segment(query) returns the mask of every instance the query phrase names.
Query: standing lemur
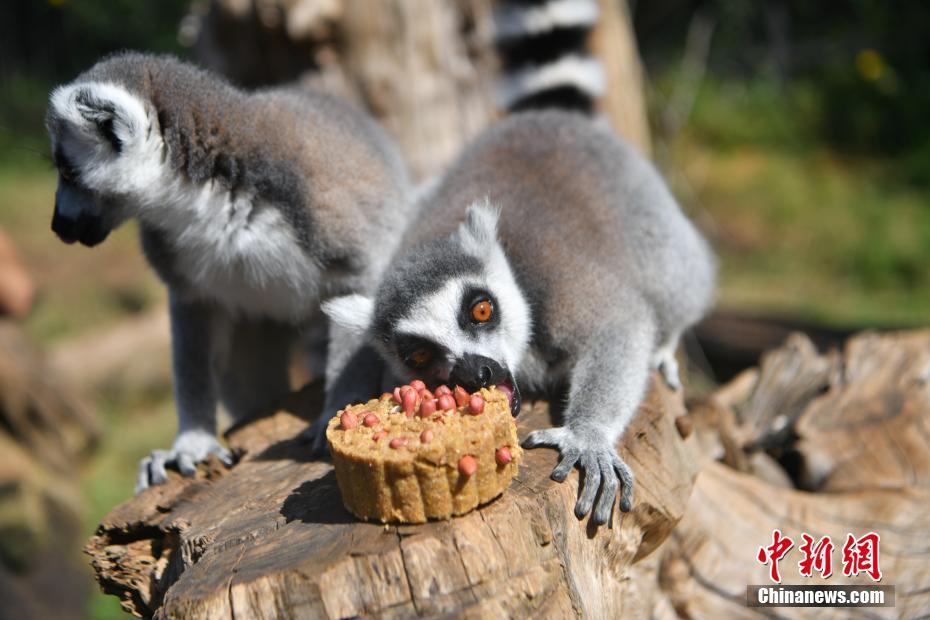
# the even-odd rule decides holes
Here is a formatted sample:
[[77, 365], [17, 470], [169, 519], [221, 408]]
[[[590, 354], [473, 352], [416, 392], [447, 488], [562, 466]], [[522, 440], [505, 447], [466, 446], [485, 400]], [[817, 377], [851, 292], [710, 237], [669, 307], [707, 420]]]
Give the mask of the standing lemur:
[[[140, 464], [137, 490], [166, 480], [165, 466], [171, 464], [187, 475], [211, 452], [228, 462], [231, 457], [216, 439], [215, 410], [219, 399], [236, 420], [255, 413], [288, 389], [290, 349], [310, 323], [318, 325], [320, 299], [332, 295], [372, 291], [407, 218], [408, 190], [406, 171], [397, 150], [375, 123], [344, 102], [294, 87], [245, 93], [212, 74], [170, 57], [125, 53], [108, 58], [52, 93], [47, 120], [59, 180], [52, 228], [63, 241], [95, 246], [127, 218], [138, 219], [144, 253], [169, 288], [175, 392], [180, 430], [171, 450], [156, 450]], [[336, 328], [332, 329], [326, 370], [328, 409], [372, 393], [380, 384], [379, 373], [369, 368], [373, 384], [339, 382], [339, 373], [350, 355], [357, 354], [359, 338]]]
[[614, 448], [643, 399], [650, 371], [660, 370], [671, 387], [679, 387], [675, 353], [681, 333], [708, 311], [715, 290], [715, 260], [708, 246], [681, 211], [654, 167], [591, 113], [593, 96], [603, 87], [599, 64], [583, 56], [585, 35], [597, 16], [596, 0], [555, 0], [505, 6], [498, 22], [504, 66], [509, 73], [504, 92], [511, 114], [476, 139], [421, 203], [401, 246], [374, 296], [352, 295], [329, 300], [322, 308], [336, 323], [364, 332], [401, 382], [420, 376], [430, 383], [458, 383], [471, 390], [490, 384], [503, 384], [513, 395], [513, 410], [519, 409], [520, 386], [544, 392], [557, 399], [566, 396], [563, 426], [531, 432], [523, 446], [557, 448], [562, 456], [551, 477], [560, 482], [578, 464], [584, 481], [574, 512], [580, 518], [592, 511], [595, 524], [609, 521], [619, 486], [621, 511], [631, 509], [633, 474]]

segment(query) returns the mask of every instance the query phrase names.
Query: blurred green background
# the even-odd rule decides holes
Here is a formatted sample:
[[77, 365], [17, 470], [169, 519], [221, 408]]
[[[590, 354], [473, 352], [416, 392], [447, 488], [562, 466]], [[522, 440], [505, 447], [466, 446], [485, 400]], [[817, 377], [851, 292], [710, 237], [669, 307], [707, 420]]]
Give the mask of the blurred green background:
[[[882, 1], [776, 2], [642, 0], [630, 4], [646, 73], [655, 158], [682, 202], [713, 242], [722, 258], [721, 308], [784, 316], [849, 328], [926, 325], [930, 308], [930, 69], [930, 3]], [[130, 48], [187, 54], [178, 41], [178, 24], [190, 5], [186, 0], [143, 2], [133, 0], [11, 1], [0, 5], [0, 225], [13, 237], [40, 289], [40, 299], [24, 327], [40, 345], [50, 348], [123, 318], [139, 315], [164, 303], [164, 290], [144, 264], [131, 226], [119, 230], [110, 242], [93, 251], [62, 247], [49, 231], [56, 177], [49, 158], [43, 118], [47, 93], [111, 51]], [[169, 445], [176, 426], [168, 387], [139, 394], [116, 390], [102, 394], [96, 404], [106, 431], [101, 448], [81, 476], [89, 507], [84, 519], [88, 535], [107, 511], [131, 494], [137, 461], [153, 447]], [[120, 616], [116, 598], [97, 595], [90, 604], [93, 617]]]

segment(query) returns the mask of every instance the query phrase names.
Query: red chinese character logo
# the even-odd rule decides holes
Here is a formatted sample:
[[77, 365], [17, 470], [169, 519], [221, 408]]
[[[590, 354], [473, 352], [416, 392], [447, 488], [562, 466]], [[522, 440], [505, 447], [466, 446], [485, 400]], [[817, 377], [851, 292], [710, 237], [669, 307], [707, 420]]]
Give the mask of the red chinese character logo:
[[882, 576], [879, 561], [879, 548], [880, 538], [878, 534], [871, 532], [857, 539], [850, 533], [843, 548], [843, 574], [848, 577], [856, 576], [861, 572], [868, 574], [873, 581], [880, 581]]
[[813, 537], [803, 532], [802, 537], [804, 542], [799, 548], [803, 555], [803, 559], [799, 563], [800, 575], [807, 577], [811, 577], [814, 570], [818, 571], [823, 579], [829, 578], [832, 574], [833, 570], [832, 565], [832, 556], [834, 545], [829, 536], [825, 536], [818, 541], [815, 546]]
[[773, 544], [767, 547], [760, 547], [757, 556], [757, 560], [764, 565], [770, 564], [770, 579], [776, 583], [781, 583], [778, 562], [784, 557], [794, 544], [790, 538], [782, 536], [781, 531], [777, 529], [773, 531]]

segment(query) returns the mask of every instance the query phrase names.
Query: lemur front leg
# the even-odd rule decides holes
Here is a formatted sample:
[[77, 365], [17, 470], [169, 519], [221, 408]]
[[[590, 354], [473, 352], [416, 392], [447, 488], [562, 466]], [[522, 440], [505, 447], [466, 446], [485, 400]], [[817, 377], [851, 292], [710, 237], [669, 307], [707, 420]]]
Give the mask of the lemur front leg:
[[559, 449], [561, 460], [552, 472], [551, 479], [563, 482], [576, 464], [584, 475], [575, 509], [576, 516], [581, 519], [594, 508], [593, 520], [597, 525], [611, 521], [616, 494], [620, 486], [620, 509], [625, 512], [632, 508], [634, 474], [616, 452], [616, 442], [635, 414], [643, 398], [650, 370], [650, 357], [654, 347], [655, 329], [649, 319], [603, 329], [592, 339], [572, 371], [568, 403], [565, 412], [565, 426], [531, 432], [523, 444], [526, 449], [547, 446]]
[[155, 450], [141, 461], [137, 478], [136, 493], [156, 484], [163, 484], [167, 479], [166, 466], [174, 466], [185, 476], [192, 476], [196, 470], [196, 464], [206, 459], [209, 454], [215, 454], [227, 465], [232, 464], [232, 456], [216, 439], [216, 412], [217, 398], [211, 364], [215, 346], [217, 322], [216, 311], [204, 303], [186, 300], [169, 290], [169, 304], [171, 327], [174, 391], [178, 415], [178, 433], [170, 450]]
[[318, 456], [325, 456], [328, 450], [325, 435], [327, 424], [339, 409], [353, 403], [364, 402], [380, 394], [385, 367], [384, 362], [371, 346], [362, 343], [366, 342], [365, 333], [357, 333], [331, 322], [326, 375], [326, 391], [323, 409], [318, 419], [301, 434], [301, 439], [310, 443], [311, 454]]

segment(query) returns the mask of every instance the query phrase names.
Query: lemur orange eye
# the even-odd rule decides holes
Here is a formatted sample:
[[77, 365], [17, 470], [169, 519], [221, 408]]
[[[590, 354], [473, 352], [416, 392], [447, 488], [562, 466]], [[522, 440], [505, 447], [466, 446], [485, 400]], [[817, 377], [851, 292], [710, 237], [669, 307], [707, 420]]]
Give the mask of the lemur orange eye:
[[416, 350], [408, 356], [408, 360], [418, 367], [425, 365], [432, 359], [432, 352], [428, 349], [422, 348]]
[[487, 321], [491, 318], [492, 312], [492, 304], [487, 300], [482, 300], [472, 306], [471, 311], [472, 320], [482, 323]]

